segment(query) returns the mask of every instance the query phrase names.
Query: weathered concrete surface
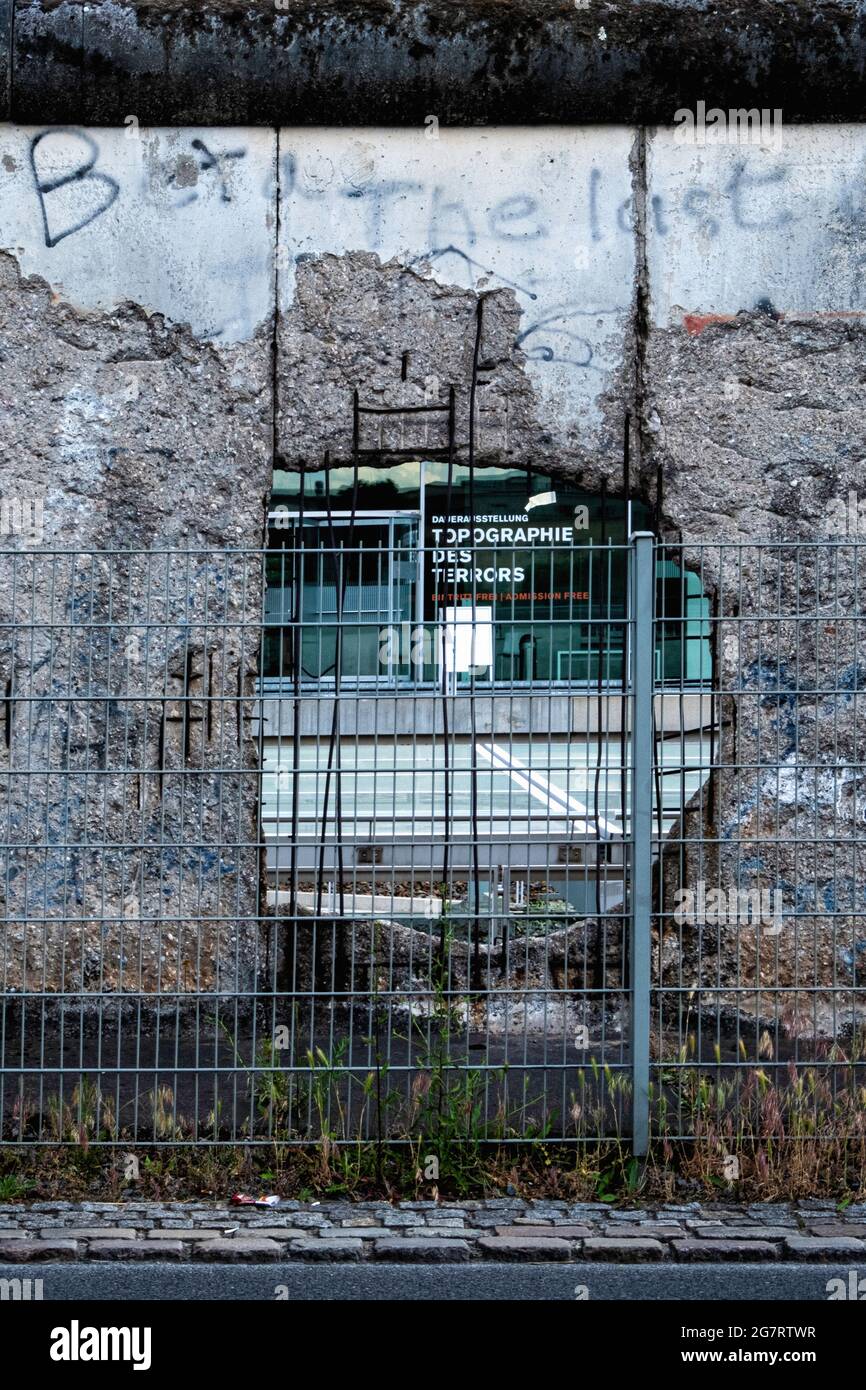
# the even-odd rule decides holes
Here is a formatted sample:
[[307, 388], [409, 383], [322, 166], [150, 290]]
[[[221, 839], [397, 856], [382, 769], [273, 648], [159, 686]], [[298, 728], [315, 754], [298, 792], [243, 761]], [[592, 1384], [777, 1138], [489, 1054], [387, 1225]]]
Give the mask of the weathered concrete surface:
[[[24, 279], [3, 256], [3, 495], [45, 498], [46, 543], [84, 550], [259, 544], [275, 439], [278, 464], [347, 456], [354, 387], [365, 403], [418, 404], [432, 380], [458, 388], [458, 439], [463, 445], [479, 293], [484, 292], [479, 458], [532, 463], [619, 492], [621, 411], [631, 400], [639, 415], [634, 484], [651, 504], [661, 468], [667, 533], [683, 532], [697, 564], [696, 541], [820, 534], [864, 478], [862, 209], [858, 181], [866, 151], [863, 128], [785, 130], [781, 150], [676, 148], [668, 132], [649, 138], [647, 175], [632, 131], [447, 132], [432, 140], [417, 132], [282, 132], [276, 206], [276, 135], [237, 131], [76, 132], [43, 134], [6, 128], [0, 137], [0, 242], [49, 283]], [[157, 582], [149, 570], [54, 572], [29, 570], [15, 597], [23, 622], [64, 618], [53, 666], [6, 638], [1, 676], [13, 681], [15, 737], [5, 758], [23, 775], [23, 758], [73, 774], [71, 802], [48, 791], [13, 804], [16, 844], [33, 846], [5, 907], [13, 920], [35, 912], [25, 971], [31, 983], [82, 988], [97, 978], [100, 939], [120, 989], [215, 977], [216, 948], [197, 961], [194, 931], [165, 953], [162, 926], [148, 934], [144, 960], [125, 964], [120, 922], [248, 918], [255, 911], [255, 777], [237, 738], [236, 687], [255, 672], [248, 630], [222, 626], [227, 604], [257, 626], [258, 583], [200, 567], [187, 608], [179, 569]], [[816, 1020], [796, 994], [787, 995], [791, 1032], [834, 1031], [853, 1001], [854, 966], [863, 959], [862, 758], [857, 696], [865, 684], [856, 628], [853, 551], [829, 582], [809, 558], [744, 556], [743, 581], [709, 552], [704, 577], [729, 619], [719, 651], [727, 698], [722, 761], [757, 765], [739, 778], [723, 767], [705, 804], [709, 836], [730, 837], [718, 857], [690, 846], [686, 882], [781, 886], [797, 926], [764, 943], [723, 931], [663, 944], [664, 969], [718, 991], [739, 970], [744, 985], [841, 984], [836, 1017], [827, 995]], [[98, 716], [79, 699], [88, 678], [106, 700], [120, 696], [118, 667], [82, 616], [93, 584], [97, 610], [144, 632], [147, 583], [171, 616], [158, 618], [147, 681], [130, 687], [142, 700]], [[104, 883], [78, 852], [95, 825], [129, 848]], [[88, 916], [87, 928], [47, 967], [42, 926], [65, 915]], [[77, 697], [60, 730], [45, 723], [37, 696]], [[280, 280], [276, 409], [271, 395], [274, 265]], [[196, 853], [153, 860], [137, 846], [173, 837]], [[733, 631], [781, 595], [784, 622]], [[184, 704], [217, 735], [184, 732]], [[239, 858], [217, 863], [205, 850], [236, 845]], [[19, 935], [10, 986], [25, 980]], [[783, 848], [762, 854], [760, 842], [779, 832]], [[215, 794], [220, 764], [232, 806]], [[62, 950], [62, 928], [50, 926], [51, 950]], [[163, 791], [154, 776], [167, 750]], [[799, 602], [816, 620], [794, 621]]]
[[705, 0], [643, 0], [639, 3], [593, 3], [580, 8], [560, 0], [432, 0], [395, 6], [382, 0], [315, 0], [308, 4], [245, 3], [241, 0], [138, 0], [122, 5], [109, 0], [19, 0], [16, 9], [12, 113], [17, 120], [119, 124], [130, 111], [152, 123], [421, 124], [431, 111], [447, 124], [614, 121], [668, 124], [676, 110], [702, 99], [724, 106], [784, 107], [787, 120], [862, 120], [866, 114], [866, 30], [862, 0], [802, 4], [795, 0], [754, 0], [742, 5], [714, 5]]
[[0, 122], [9, 118], [12, 67], [12, 22], [13, 0], [0, 0]]
[[[604, 976], [607, 993], [603, 1000], [591, 993], [602, 973], [598, 958], [602, 936], [598, 920], [569, 918], [565, 928], [553, 913], [545, 922], [536, 918], [529, 927], [516, 916], [509, 921], [510, 935], [506, 948], [499, 923], [491, 934], [483, 921], [476, 965], [472, 919], [455, 909], [450, 920], [453, 934], [448, 944], [447, 1015], [449, 1028], [483, 1032], [495, 1039], [548, 1033], [571, 1040], [585, 1034], [587, 1049], [594, 1038], [617, 1039], [624, 1024], [625, 993], [619, 993], [621, 964], [616, 940], [607, 941], [609, 958]], [[393, 921], [356, 921], [351, 926], [351, 951], [345, 922], [334, 918], [313, 931], [303, 923], [297, 932], [290, 976], [292, 987], [303, 994], [335, 992], [330, 1014], [343, 1027], [374, 1029], [377, 999], [385, 999], [393, 1027], [442, 1026], [446, 1012], [435, 988], [442, 983], [438, 930], [417, 930]], [[484, 993], [472, 992], [480, 979]], [[586, 1059], [575, 1051], [575, 1064]], [[454, 889], [465, 892], [464, 883]]]
[[[41, 279], [21, 279], [13, 258], [0, 255], [0, 410], [4, 419], [3, 497], [44, 497], [44, 539], [34, 547], [21, 537], [5, 537], [0, 586], [2, 629], [0, 676], [8, 696], [9, 744], [0, 744], [5, 781], [4, 816], [15, 855], [4, 891], [6, 990], [90, 991], [244, 987], [255, 963], [258, 872], [256, 753], [247, 735], [258, 648], [261, 593], [260, 566], [225, 557], [223, 547], [260, 544], [263, 506], [271, 475], [271, 369], [269, 332], [242, 346], [217, 348], [129, 304], [103, 316], [60, 302]], [[163, 552], [192, 550], [184, 560]]]
[[[685, 862], [669, 852], [664, 909], [671, 914], [676, 887], [773, 888], [782, 892], [784, 922], [779, 932], [726, 924], [698, 928], [666, 922], [660, 968], [667, 983], [704, 986], [703, 1003], [746, 1017], [781, 1018], [783, 1038], [845, 1034], [863, 1016], [862, 968], [866, 946], [862, 702], [866, 673], [859, 627], [866, 518], [856, 512], [864, 491], [866, 430], [862, 385], [866, 327], [863, 316], [860, 173], [866, 153], [863, 130], [787, 130], [781, 151], [675, 147], [668, 132], [651, 142], [649, 196], [657, 212], [647, 225], [651, 321], [646, 345], [645, 487], [661, 465], [666, 527], [683, 533], [689, 562], [700, 569], [720, 615], [718, 654], [724, 724], [714, 785], [685, 818]], [[751, 542], [760, 538], [831, 542], [834, 546], [758, 550]], [[734, 995], [718, 987], [736, 981], [754, 992]], [[837, 986], [835, 995], [808, 996], [813, 985]]]
[[[261, 544], [264, 501], [271, 479], [271, 361], [276, 203], [274, 132], [137, 130], [0, 128], [0, 244], [16, 257], [1, 257], [4, 450], [0, 480], [3, 498], [42, 499], [45, 540], [3, 559], [2, 610], [23, 625], [13, 643], [6, 633], [0, 664], [13, 693], [11, 742], [0, 754], [10, 774], [9, 839], [18, 849], [6, 896], [6, 989], [87, 992], [245, 987], [255, 972], [258, 898], [257, 779], [248, 719], [257, 660], [261, 581], [256, 563], [227, 560], [221, 549]], [[181, 562], [162, 551], [214, 548]], [[90, 551], [115, 551], [132, 552], [91, 562]], [[88, 849], [90, 839], [116, 845], [114, 850]], [[115, 635], [92, 625], [111, 617]], [[53, 549], [79, 553], [53, 559]]]
[[276, 199], [275, 171], [276, 137], [272, 130], [140, 130], [131, 121], [126, 129], [103, 130], [0, 127], [0, 248], [15, 253], [25, 273], [42, 275], [60, 295], [83, 307], [107, 309], [129, 300], [180, 323], [188, 323], [196, 335], [230, 343], [248, 340], [273, 314]]
[[[457, 437], [464, 457], [469, 433], [470, 384], [478, 323], [478, 299], [474, 293], [442, 285], [392, 261], [382, 265], [374, 254], [352, 253], [345, 257], [320, 257], [299, 266], [296, 307], [280, 320], [278, 374], [287, 387], [281, 395], [279, 453], [282, 464], [295, 467], [308, 458], [319, 462], [328, 448], [333, 462], [347, 462], [352, 452], [352, 398], [357, 386], [362, 406], [417, 406], [425, 403], [425, 383], [433, 382], [427, 401], [446, 404], [450, 385], [457, 386]], [[523, 355], [516, 346], [518, 315], [511, 290], [496, 290], [483, 299], [480, 352], [488, 385], [480, 415], [477, 459], [499, 463], [529, 456], [526, 451], [538, 447], [542, 432], [533, 391], [523, 371]], [[432, 416], [373, 417], [362, 422], [361, 447], [379, 450], [386, 461], [390, 450], [444, 448], [447, 442], [447, 414]], [[401, 358], [408, 351], [412, 369], [405, 382], [401, 380]]]
[[656, 131], [648, 142], [647, 172], [649, 197], [647, 245], [653, 324], [659, 328], [681, 323], [687, 314], [693, 332], [700, 329], [704, 315], [729, 315], [760, 306], [786, 314], [866, 311], [863, 240], [866, 206], [863, 189], [866, 166], [866, 129], [862, 125], [783, 127], [776, 133], [765, 126], [766, 146], [731, 143], [702, 148], [677, 141], [673, 130]]
[[[631, 317], [635, 268], [630, 159], [635, 136], [627, 129], [452, 131], [430, 127], [412, 132], [377, 130], [282, 130], [280, 137], [280, 286], [282, 363], [285, 380], [279, 447], [290, 461], [320, 456], [326, 447], [343, 457], [351, 441], [351, 394], [356, 385], [366, 403], [423, 404], [426, 380], [439, 381], [442, 401], [453, 383], [465, 416], [474, 332], [474, 293], [457, 302], [394, 271], [374, 276], [369, 258], [362, 275], [348, 264], [331, 290], [322, 271], [311, 282], [303, 261], [364, 250], [411, 268], [431, 281], [481, 292], [504, 291], [498, 302], [514, 304], [507, 327], [534, 391], [533, 420], [524, 405], [527, 393], [516, 379], [488, 369], [479, 426], [487, 429], [488, 456], [522, 463], [555, 452], [559, 468], [597, 471], [599, 454], [620, 457], [624, 381], [630, 386], [632, 349]], [[510, 349], [494, 339], [492, 300], [483, 359], [501, 359]], [[409, 352], [406, 382], [401, 382], [402, 352]], [[450, 329], [445, 319], [452, 311], [463, 324]], [[461, 343], [456, 358], [446, 339]], [[459, 442], [467, 442], [464, 417]]]

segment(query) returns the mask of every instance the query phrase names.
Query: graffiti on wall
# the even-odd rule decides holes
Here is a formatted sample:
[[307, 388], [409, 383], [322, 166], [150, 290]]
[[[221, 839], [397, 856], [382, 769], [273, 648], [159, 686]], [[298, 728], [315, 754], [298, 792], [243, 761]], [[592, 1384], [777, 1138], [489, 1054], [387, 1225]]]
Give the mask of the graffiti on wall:
[[[54, 247], [63, 239], [87, 228], [113, 206], [121, 191], [121, 181], [97, 168], [100, 151], [96, 138], [88, 131], [72, 127], [53, 127], [33, 135], [29, 144], [29, 161], [35, 193], [39, 201], [46, 248]], [[166, 184], [180, 193], [176, 207], [185, 207], [200, 197], [197, 185], [201, 174], [213, 173], [222, 203], [232, 202], [232, 194], [226, 167], [230, 161], [243, 159], [247, 153], [244, 147], [213, 152], [201, 138], [193, 137], [189, 143], [191, 154], [182, 153], [164, 173]], [[62, 200], [51, 197], [74, 186], [83, 196], [78, 199], [80, 210], [71, 220], [64, 216]]]
[[38, 274], [80, 307], [106, 309], [127, 299], [191, 327], [197, 335], [232, 342], [249, 339], [273, 312], [276, 136], [272, 130], [143, 130], [131, 116], [124, 127], [97, 130], [65, 125], [34, 129], [0, 125], [0, 248], [14, 252], [26, 274]]
[[[512, 288], [523, 313], [518, 340], [540, 385], [567, 411], [590, 408], [624, 355], [634, 290], [636, 245], [631, 160], [633, 133], [625, 128], [494, 131], [383, 131], [142, 130], [132, 117], [126, 129], [97, 131], [65, 126], [31, 130], [0, 127], [0, 244], [84, 305], [133, 298], [218, 339], [249, 338], [272, 311], [274, 278], [291, 297], [294, 263], [301, 256], [366, 249], [470, 288]], [[782, 150], [675, 150], [668, 131], [651, 138], [645, 211], [651, 290], [657, 320], [675, 305], [687, 312], [728, 313], [765, 301], [787, 310], [861, 310], [866, 292], [858, 245], [866, 218], [863, 188], [866, 136], [858, 127], [845, 144], [826, 151], [819, 129], [789, 131]]]

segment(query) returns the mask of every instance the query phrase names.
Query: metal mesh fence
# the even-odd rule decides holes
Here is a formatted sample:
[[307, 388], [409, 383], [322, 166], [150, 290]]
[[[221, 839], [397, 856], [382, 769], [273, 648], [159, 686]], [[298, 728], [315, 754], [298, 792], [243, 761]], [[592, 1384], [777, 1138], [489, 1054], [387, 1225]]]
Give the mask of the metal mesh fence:
[[3, 1024], [0, 1036], [0, 1111], [5, 1142], [260, 1143], [589, 1140], [616, 1134], [645, 1148], [648, 1126], [674, 1139], [717, 1130], [720, 1145], [771, 1099], [784, 1110], [799, 1086], [813, 1089], [806, 1111], [855, 1127], [864, 964], [863, 774], [858, 695], [865, 685], [858, 544], [665, 546], [646, 535], [621, 544], [523, 547], [520, 579], [514, 546], [489, 548], [481, 569], [430, 553], [404, 517], [348, 525], [302, 517], [268, 550], [80, 554], [27, 549], [0, 554], [0, 676], [4, 683], [4, 737], [0, 740]]
[[[865, 1109], [863, 1060], [866, 948], [864, 727], [864, 544], [855, 540], [660, 546], [661, 569], [677, 568], [712, 601], [706, 625], [713, 656], [711, 723], [695, 797], [680, 796], [684, 811], [671, 834], [656, 828], [654, 856], [659, 866], [653, 917], [654, 1123], [669, 1136], [710, 1135], [724, 1154], [744, 1132], [789, 1139], [862, 1135]], [[665, 741], [680, 741], [680, 693], [669, 689], [660, 696]], [[656, 626], [666, 626], [670, 590], [664, 581], [657, 585]], [[688, 757], [677, 760], [685, 778]]]

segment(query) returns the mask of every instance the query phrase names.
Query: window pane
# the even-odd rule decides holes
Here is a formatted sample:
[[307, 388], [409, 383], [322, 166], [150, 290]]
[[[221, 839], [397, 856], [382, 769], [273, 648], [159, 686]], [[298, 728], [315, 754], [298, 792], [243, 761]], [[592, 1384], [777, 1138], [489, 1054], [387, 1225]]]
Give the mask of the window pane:
[[[519, 469], [452, 467], [441, 461], [412, 461], [383, 469], [366, 466], [358, 470], [357, 519], [349, 555], [347, 521], [312, 519], [304, 524], [300, 675], [305, 681], [334, 681], [339, 658], [341, 678], [357, 681], [440, 684], [444, 667], [455, 690], [486, 682], [519, 683], [621, 684], [626, 671], [628, 509], [623, 499], [588, 494], [566, 482]], [[667, 560], [658, 574], [656, 677], [680, 684], [707, 679], [710, 670], [709, 609], [696, 577]], [[295, 522], [286, 519], [272, 528], [272, 545], [287, 547], [282, 559], [269, 561], [264, 668], [266, 677], [290, 677], [293, 669], [293, 579]], [[322, 512], [325, 502], [325, 474], [321, 471], [278, 474], [275, 503], [297, 509], [303, 481], [305, 510]], [[329, 472], [330, 505], [334, 513], [351, 509], [354, 470], [342, 467]], [[470, 671], [449, 655], [448, 641], [469, 630], [471, 655], [483, 654]], [[423, 539], [415, 522], [363, 519], [371, 511], [415, 510], [424, 511]], [[652, 520], [644, 504], [631, 503], [631, 528], [650, 529]], [[337, 624], [338, 595], [342, 594], [342, 624]], [[468, 623], [458, 615], [476, 609]]]

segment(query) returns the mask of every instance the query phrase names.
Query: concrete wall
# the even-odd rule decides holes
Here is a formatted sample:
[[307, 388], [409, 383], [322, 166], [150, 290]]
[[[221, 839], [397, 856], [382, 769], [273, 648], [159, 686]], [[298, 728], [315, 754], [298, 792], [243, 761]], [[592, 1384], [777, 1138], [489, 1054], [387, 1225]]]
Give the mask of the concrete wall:
[[[690, 540], [821, 534], [838, 500], [864, 486], [863, 176], [866, 126], [785, 127], [780, 146], [682, 146], [669, 130], [611, 127], [349, 129], [135, 128], [0, 127], [0, 406], [3, 410], [2, 495], [45, 498], [45, 544], [80, 548], [259, 545], [271, 468], [348, 454], [352, 394], [391, 404], [418, 402], [432, 376], [457, 388], [462, 445], [479, 294], [486, 294], [482, 351], [489, 417], [479, 421], [481, 460], [526, 463], [620, 490], [623, 414], [636, 414], [632, 485], [652, 505], [661, 476], [663, 527]], [[251, 858], [241, 872], [240, 916], [255, 915], [256, 867]], [[7, 644], [1, 676], [23, 679], [28, 654]], [[255, 655], [239, 644], [227, 651], [245, 683], [254, 679]], [[815, 700], [795, 700], [793, 717], [814, 733]], [[742, 722], [725, 749], [732, 759], [750, 752]], [[243, 794], [242, 822], [255, 840], [255, 796]], [[737, 811], [734, 790], [715, 800], [722, 823]], [[740, 648], [730, 674], [754, 668], [754, 652]], [[810, 812], [826, 830], [819, 796], [804, 790]], [[202, 647], [187, 633], [173, 657]], [[853, 753], [856, 728], [848, 723], [841, 748]], [[118, 889], [104, 914], [121, 916]], [[827, 866], [813, 875], [818, 902]], [[854, 642], [845, 660], [859, 676]], [[708, 584], [725, 579], [708, 561]], [[856, 949], [853, 917], [844, 950]], [[37, 611], [51, 596], [37, 585]], [[819, 738], [820, 757], [836, 756]]]
[[866, 120], [863, 77], [866, 37], [863, 0], [750, 0], [749, 5], [711, 4], [706, 0], [637, 0], [631, 2], [540, 0], [405, 0], [397, 6], [378, 0], [36, 0], [0, 0], [0, 66], [0, 119], [119, 125], [130, 110], [148, 124], [371, 124], [420, 126], [430, 111], [450, 126], [587, 122], [666, 123], [677, 109], [710, 98], [721, 107], [782, 107], [791, 121]]
[[[534, 456], [553, 443], [562, 465], [617, 450], [622, 398], [616, 387], [629, 353], [636, 246], [630, 228], [632, 131], [588, 127], [568, 132], [553, 128], [454, 131], [428, 126], [413, 130], [283, 130], [280, 141], [281, 197], [280, 244], [288, 253], [280, 282], [280, 312], [290, 320], [297, 293], [297, 261], [365, 249], [438, 282], [475, 290], [508, 292], [520, 314], [514, 335], [534, 397], [534, 423], [526, 419], [505, 447], [510, 457]], [[406, 325], [394, 324], [375, 347], [392, 357], [410, 349], [410, 388], [402, 402], [423, 398], [424, 377], [434, 373], [445, 386], [459, 366], [427, 354]], [[385, 392], [395, 405], [393, 360], [377, 373], [372, 363], [352, 362], [362, 393]], [[319, 447], [339, 448], [340, 406], [323, 404]], [[309, 449], [309, 435], [299, 436], [287, 419], [279, 443], [294, 460]], [[325, 358], [337, 356], [331, 344], [314, 366], [323, 381], [334, 371]], [[288, 401], [295, 386], [289, 374], [283, 386]], [[374, 315], [382, 309], [362, 302], [361, 312]], [[342, 363], [337, 378], [345, 383], [346, 363]], [[612, 395], [621, 403], [609, 412]]]
[[[750, 889], [768, 884], [782, 891], [787, 922], [778, 936], [731, 928], [671, 929], [659, 948], [661, 977], [673, 985], [688, 979], [786, 990], [763, 996], [764, 1013], [779, 1012], [790, 1035], [837, 1034], [862, 1017], [862, 994], [854, 991], [866, 947], [862, 701], [866, 678], [861, 628], [863, 544], [866, 528], [866, 411], [864, 405], [863, 177], [866, 143], [863, 126], [785, 129], [780, 150], [677, 146], [668, 131], [656, 135], [648, 145], [647, 276], [649, 311], [645, 343], [644, 467], [661, 469], [667, 527], [681, 532], [724, 618], [718, 656], [725, 720], [713, 793], [683, 819], [684, 862], [673, 852], [666, 877], [668, 911], [678, 878]], [[756, 549], [751, 542], [784, 537], [835, 542], [833, 550]], [[762, 995], [718, 993], [730, 1016], [762, 1011]], [[813, 999], [804, 991], [814, 981], [837, 986], [836, 994]]]

